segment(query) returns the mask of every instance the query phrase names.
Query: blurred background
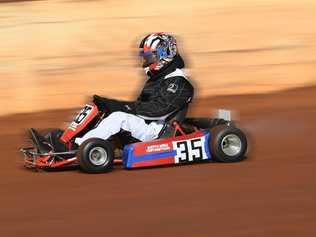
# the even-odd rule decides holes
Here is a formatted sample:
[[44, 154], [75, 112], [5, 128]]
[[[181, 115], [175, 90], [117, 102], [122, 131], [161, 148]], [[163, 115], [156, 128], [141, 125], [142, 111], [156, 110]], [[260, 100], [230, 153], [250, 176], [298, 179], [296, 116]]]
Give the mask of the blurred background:
[[[315, 226], [316, 214], [316, 193], [315, 186], [316, 154], [314, 138], [316, 131], [316, 0], [310, 0], [125, 0], [62, 0], [28, 1], [0, 0], [0, 163], [0, 211], [0, 232], [2, 236], [35, 236], [45, 232], [45, 237], [68, 236], [154, 236], [193, 236], [242, 237], [246, 236], [267, 237], [293, 236], [308, 237], [316, 236]], [[236, 111], [237, 124], [247, 135], [249, 143], [248, 159], [243, 162], [231, 164], [212, 163], [187, 166], [140, 170], [128, 172], [118, 168], [112, 174], [86, 175], [78, 171], [35, 173], [25, 170], [18, 148], [29, 145], [25, 130], [31, 127], [42, 129], [66, 127], [76, 110], [94, 94], [123, 99], [132, 99], [144, 82], [144, 74], [139, 65], [137, 49], [140, 40], [149, 32], [172, 32], [177, 36], [180, 52], [186, 60], [188, 73], [197, 87], [195, 105], [190, 106], [190, 116], [210, 116], [212, 109], [225, 108]]]
[[163, 31], [174, 33], [178, 38], [179, 47], [188, 65], [188, 71], [198, 88], [197, 96], [201, 98], [218, 95], [254, 93], [263, 93], [314, 84], [316, 80], [315, 72], [316, 56], [316, 0], [198, 0], [194, 1], [172, 0], [161, 0], [155, 3], [145, 0], [76, 0], [48, 0], [46, 1], [0, 1], [0, 104], [2, 108], [0, 115], [15, 113], [64, 108], [80, 107], [93, 94], [125, 99], [132, 99], [144, 80], [142, 69], [138, 66], [137, 49], [139, 41], [146, 33]]

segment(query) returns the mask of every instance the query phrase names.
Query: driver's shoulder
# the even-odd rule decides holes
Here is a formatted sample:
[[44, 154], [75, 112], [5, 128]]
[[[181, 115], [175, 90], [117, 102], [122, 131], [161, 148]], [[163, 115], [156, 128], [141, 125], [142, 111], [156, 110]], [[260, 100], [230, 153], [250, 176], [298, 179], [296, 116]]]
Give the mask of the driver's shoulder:
[[181, 88], [189, 90], [194, 90], [194, 88], [190, 80], [187, 76], [187, 75], [183, 69], [177, 69], [164, 77], [164, 85], [168, 86], [171, 84], [176, 84]]
[[186, 72], [182, 69], [177, 68], [177, 69], [170, 73], [165, 76], [164, 79], [174, 78], [177, 77], [181, 77], [185, 79], [188, 79]]

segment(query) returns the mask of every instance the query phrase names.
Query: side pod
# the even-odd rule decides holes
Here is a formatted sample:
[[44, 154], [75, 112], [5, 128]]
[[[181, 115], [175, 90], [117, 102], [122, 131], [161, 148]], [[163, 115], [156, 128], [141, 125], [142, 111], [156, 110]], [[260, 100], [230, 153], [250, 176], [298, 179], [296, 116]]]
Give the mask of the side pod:
[[210, 134], [208, 131], [198, 131], [190, 134], [178, 136], [176, 137], [160, 139], [148, 142], [141, 142], [128, 145], [124, 147], [123, 154], [123, 163], [124, 167], [129, 169], [132, 168], [148, 167], [176, 164], [190, 163], [202, 161], [207, 160], [211, 160], [211, 156], [209, 148], [209, 144]]

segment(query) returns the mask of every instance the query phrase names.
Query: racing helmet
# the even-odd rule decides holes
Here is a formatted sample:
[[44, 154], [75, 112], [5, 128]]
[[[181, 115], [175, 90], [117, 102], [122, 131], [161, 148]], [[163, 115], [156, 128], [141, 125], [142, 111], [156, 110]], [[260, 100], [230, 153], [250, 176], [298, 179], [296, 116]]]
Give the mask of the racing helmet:
[[165, 33], [153, 33], [146, 36], [141, 42], [139, 46], [140, 50], [140, 56], [142, 59], [142, 67], [146, 70], [155, 71], [159, 71], [162, 67], [168, 64], [173, 61], [178, 52], [177, 45], [175, 37], [169, 34]]

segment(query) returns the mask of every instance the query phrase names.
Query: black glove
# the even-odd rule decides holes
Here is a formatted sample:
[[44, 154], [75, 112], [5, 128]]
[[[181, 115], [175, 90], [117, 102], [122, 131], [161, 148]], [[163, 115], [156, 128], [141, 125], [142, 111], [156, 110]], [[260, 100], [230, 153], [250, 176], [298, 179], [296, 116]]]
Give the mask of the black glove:
[[93, 97], [93, 101], [96, 106], [97, 104], [98, 109], [101, 111], [105, 112], [109, 112], [111, 113], [116, 111], [120, 111], [130, 113], [134, 113], [134, 102], [130, 102], [120, 101], [103, 97], [97, 96], [99, 95], [94, 95]]

